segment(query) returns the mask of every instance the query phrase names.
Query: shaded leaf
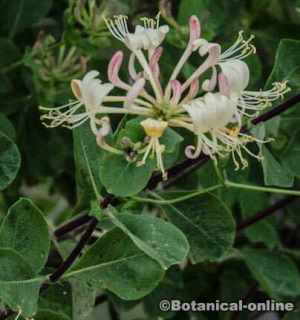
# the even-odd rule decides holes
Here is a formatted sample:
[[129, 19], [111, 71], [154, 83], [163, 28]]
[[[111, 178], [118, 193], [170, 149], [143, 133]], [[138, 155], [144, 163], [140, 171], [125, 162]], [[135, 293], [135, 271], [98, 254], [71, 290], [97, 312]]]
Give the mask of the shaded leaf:
[[88, 199], [95, 199], [95, 197], [100, 191], [102, 187], [99, 177], [99, 171], [101, 160], [102, 155], [102, 151], [96, 142], [96, 139], [91, 130], [88, 122], [87, 122], [73, 130], [74, 144], [74, 154], [76, 170], [76, 175], [77, 189], [78, 195]]
[[290, 258], [283, 254], [262, 249], [244, 249], [242, 252], [243, 258], [254, 278], [258, 281], [260, 285], [270, 296], [278, 299], [281, 297], [296, 296], [300, 295], [300, 275], [296, 266]]
[[10, 248], [16, 250], [31, 267], [34, 272], [37, 273], [41, 270], [47, 260], [50, 244], [50, 240], [47, 223], [39, 209], [33, 204], [31, 200], [23, 198], [18, 201], [12, 206], [10, 208], [7, 215], [2, 222], [0, 230], [0, 247]]
[[45, 278], [46, 277], [34, 278], [34, 273], [31, 268], [27, 263], [17, 252], [12, 249], [0, 248], [0, 300], [10, 308], [17, 312], [21, 310], [23, 315], [26, 317], [32, 316], [37, 310], [37, 305], [40, 287]]
[[141, 298], [153, 290], [157, 285], [163, 276], [164, 272], [157, 262], [148, 257], [146, 254], [136, 247], [134, 243], [118, 228], [108, 232], [93, 245], [82, 257], [78, 262], [65, 276], [88, 282], [90, 286], [100, 289], [107, 289], [111, 291], [121, 298], [127, 300], [133, 300]]
[[34, 0], [13, 0], [9, 1], [1, 1], [0, 6], [1, 11], [6, 13], [1, 18], [0, 29], [2, 32], [9, 33], [11, 38], [17, 33], [37, 22], [47, 14], [52, 4], [52, 0], [45, 0], [37, 2]]
[[289, 187], [293, 186], [294, 178], [292, 174], [283, 166], [279, 163], [268, 149], [267, 147], [263, 146], [262, 147], [262, 154], [264, 158], [262, 161], [262, 165], [264, 174], [264, 181], [266, 185], [269, 185], [283, 187]]
[[[163, 208], [171, 222], [175, 224], [178, 228], [182, 230], [189, 242], [191, 248], [190, 255], [194, 263], [202, 262], [207, 260], [211, 261], [215, 261], [227, 255], [233, 243], [235, 232], [235, 224], [231, 213], [225, 205], [219, 199], [212, 195], [206, 195], [182, 202], [175, 205], [164, 205]], [[173, 198], [175, 195], [173, 192]]]
[[18, 149], [15, 143], [9, 138], [4, 134], [0, 132], [0, 190], [4, 189], [13, 182], [20, 168], [21, 162], [21, 157]]

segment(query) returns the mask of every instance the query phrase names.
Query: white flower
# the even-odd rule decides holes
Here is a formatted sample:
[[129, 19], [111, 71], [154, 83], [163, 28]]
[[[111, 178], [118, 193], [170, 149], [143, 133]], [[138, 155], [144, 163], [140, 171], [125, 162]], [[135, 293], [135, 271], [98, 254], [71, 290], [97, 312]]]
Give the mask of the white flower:
[[186, 149], [186, 156], [190, 158], [196, 158], [202, 152], [214, 159], [216, 154], [222, 157], [231, 152], [236, 169], [240, 168], [240, 162], [244, 168], [249, 164], [242, 154], [242, 150], [244, 150], [249, 154], [257, 159], [261, 159], [261, 156], [253, 153], [245, 146], [246, 143], [251, 142], [263, 143], [268, 142], [259, 140], [252, 136], [241, 133], [241, 129], [240, 125], [241, 121], [237, 112], [237, 108], [236, 99], [232, 99], [219, 93], [207, 93], [204, 97], [193, 101], [188, 105], [183, 106], [190, 116], [192, 120], [193, 126], [192, 130], [197, 137], [197, 146], [188, 146]]
[[249, 69], [247, 65], [244, 61], [238, 60], [231, 60], [219, 64], [222, 71], [228, 81], [229, 93], [231, 97], [237, 99], [237, 103], [241, 113], [250, 116], [246, 111], [249, 110], [259, 111], [266, 107], [270, 106], [273, 101], [281, 97], [290, 90], [287, 86], [287, 81], [273, 83], [272, 89], [264, 91], [247, 91], [246, 89], [248, 86], [250, 78], [250, 74]]
[[183, 108], [188, 112], [191, 117], [193, 121], [194, 129], [196, 133], [204, 133], [217, 128], [221, 128], [225, 126], [232, 120], [236, 110], [236, 105], [234, 101], [225, 96], [218, 93], [207, 93], [203, 98], [199, 98], [194, 100], [190, 102], [190, 104], [183, 105]]
[[128, 29], [127, 22], [127, 16], [119, 15], [114, 17], [114, 20], [110, 19], [105, 20], [108, 28], [114, 37], [123, 42], [129, 49], [133, 51], [142, 49], [147, 50], [153, 50], [161, 44], [169, 30], [169, 28], [167, 25], [159, 26], [159, 15], [158, 13], [156, 20], [149, 18], [144, 17], [142, 19], [144, 23], [144, 26], [137, 25], [134, 33], [130, 33]]
[[[216, 134], [217, 130], [224, 128], [231, 122], [235, 122], [234, 116], [236, 113], [236, 102], [219, 93], [207, 93], [203, 98], [199, 98], [192, 101], [188, 104], [183, 105], [183, 108], [187, 111], [191, 118], [193, 125], [193, 131], [197, 137], [198, 140], [197, 147], [189, 146], [186, 150], [186, 155], [190, 158], [195, 158], [200, 155], [201, 151], [213, 157], [216, 152], [222, 154], [222, 146], [220, 146], [216, 140]], [[212, 136], [212, 140], [206, 135], [207, 133]]]
[[[71, 129], [79, 126], [89, 119], [90, 121], [91, 129], [95, 135], [98, 131], [97, 124], [101, 124], [96, 117], [97, 114], [102, 112], [102, 102], [103, 100], [113, 88], [113, 85], [109, 83], [102, 84], [100, 80], [95, 78], [100, 74], [96, 71], [91, 71], [86, 74], [82, 80], [72, 80], [71, 85], [72, 90], [77, 100], [61, 107], [51, 108], [40, 107], [40, 109], [49, 111], [48, 114], [42, 115], [41, 119], [50, 123], [48, 124], [44, 122], [45, 125], [49, 127], [56, 127], [62, 125]], [[78, 112], [82, 106], [86, 107], [84, 112]]]

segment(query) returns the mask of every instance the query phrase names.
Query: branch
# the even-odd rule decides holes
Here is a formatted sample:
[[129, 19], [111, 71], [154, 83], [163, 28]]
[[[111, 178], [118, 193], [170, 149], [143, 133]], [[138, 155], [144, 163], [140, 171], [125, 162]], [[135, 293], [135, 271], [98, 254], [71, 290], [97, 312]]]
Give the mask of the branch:
[[267, 112], [257, 117], [251, 121], [253, 125], [256, 125], [262, 122], [264, 122], [273, 118], [284, 112], [295, 105], [295, 104], [300, 103], [300, 94], [297, 94], [297, 95], [287, 100], [278, 106]]
[[[80, 240], [67, 258], [54, 273], [51, 274], [49, 278], [51, 282], [55, 282], [60, 279], [63, 274], [67, 271], [81, 253], [85, 245], [86, 245], [95, 229], [98, 223], [98, 220], [94, 217], [90, 218], [90, 223], [85, 232], [80, 239]], [[108, 196], [102, 200], [100, 204], [101, 209], [105, 209], [111, 202], [114, 198], [110, 197], [112, 196]]]
[[76, 259], [80, 254], [86, 243], [87, 243], [91, 236], [97, 225], [98, 221], [96, 218], [92, 218], [90, 223], [87, 229], [80, 239], [80, 240], [68, 257], [53, 274], [51, 274], [49, 278], [51, 282], [54, 282], [58, 280], [70, 267], [74, 262]]
[[296, 199], [298, 197], [292, 196], [290, 196], [286, 198], [279, 201], [273, 205], [259, 212], [252, 217], [242, 222], [237, 226], [236, 231], [239, 232], [250, 226], [263, 219], [271, 215], [277, 211], [278, 210], [283, 208], [290, 203]]
[[55, 237], [58, 238], [62, 237], [63, 236], [67, 233], [87, 223], [91, 220], [91, 217], [87, 214], [83, 214], [70, 221], [69, 221], [56, 229], [54, 232]]

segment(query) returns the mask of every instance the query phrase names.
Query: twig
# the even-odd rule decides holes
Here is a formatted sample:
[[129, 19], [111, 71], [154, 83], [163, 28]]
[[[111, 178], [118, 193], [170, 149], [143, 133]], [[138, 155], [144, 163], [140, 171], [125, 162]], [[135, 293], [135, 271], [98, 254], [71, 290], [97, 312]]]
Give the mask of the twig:
[[[89, 225], [87, 229], [80, 239], [80, 240], [73, 250], [67, 258], [59, 267], [55, 272], [51, 274], [49, 278], [51, 282], [54, 282], [60, 279], [60, 278], [70, 267], [75, 261], [80, 254], [85, 245], [87, 244], [98, 223], [98, 220], [94, 217], [92, 217]], [[107, 207], [111, 202], [114, 198], [113, 199], [110, 195], [101, 201], [100, 206], [103, 209]]]
[[106, 294], [102, 294], [98, 296], [97, 296], [95, 300], [95, 306], [99, 306], [98, 305], [103, 303], [109, 300], [108, 299], [108, 298]]
[[79, 255], [95, 229], [97, 225], [98, 221], [97, 219], [93, 217], [87, 229], [76, 246], [65, 261], [61, 264], [57, 270], [52, 274], [51, 274], [49, 278], [51, 282], [54, 282], [58, 280], [69, 268], [74, 262]]
[[260, 124], [258, 123], [264, 122], [268, 120], [277, 116], [283, 112], [284, 112], [295, 105], [295, 104], [300, 103], [300, 94], [298, 94], [287, 100], [278, 106], [267, 112], [259, 116], [252, 120], [252, 124], [255, 125]]
[[91, 217], [87, 214], [83, 214], [85, 215], [81, 215], [59, 227], [55, 230], [54, 234], [56, 238], [60, 238], [61, 237], [67, 233], [87, 223], [91, 220]]
[[263, 219], [271, 215], [277, 211], [278, 210], [284, 207], [296, 199], [298, 197], [292, 196], [290, 196], [286, 198], [279, 201], [273, 205], [259, 212], [251, 218], [247, 219], [239, 224], [236, 229], [237, 232], [239, 232], [250, 226]]
[[113, 303], [111, 301], [110, 303], [109, 301], [108, 306], [110, 317], [111, 320], [118, 320], [120, 319], [118, 314], [114, 307]]

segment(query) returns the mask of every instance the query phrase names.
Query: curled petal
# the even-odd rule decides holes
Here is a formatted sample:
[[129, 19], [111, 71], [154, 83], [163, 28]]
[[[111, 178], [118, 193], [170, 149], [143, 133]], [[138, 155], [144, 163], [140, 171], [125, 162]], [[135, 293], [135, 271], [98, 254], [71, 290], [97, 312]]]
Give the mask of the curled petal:
[[191, 159], [195, 159], [199, 157], [201, 153], [202, 149], [202, 144], [200, 140], [200, 138], [198, 138], [198, 140], [197, 147], [196, 147], [192, 145], [187, 146], [185, 150], [185, 154], [187, 158]]

